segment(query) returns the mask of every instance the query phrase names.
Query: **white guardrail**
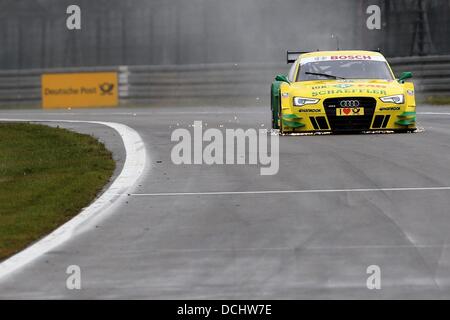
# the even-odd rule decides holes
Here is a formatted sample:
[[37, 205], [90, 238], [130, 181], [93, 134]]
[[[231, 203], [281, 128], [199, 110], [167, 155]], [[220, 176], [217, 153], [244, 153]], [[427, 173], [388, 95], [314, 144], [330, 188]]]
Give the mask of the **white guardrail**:
[[[46, 73], [97, 72], [112, 71], [118, 73], [119, 93], [119, 106], [129, 106], [158, 104], [175, 105], [232, 105], [237, 103], [245, 105], [269, 104], [270, 85], [276, 74], [287, 73], [289, 67], [285, 64], [228, 64], [181, 65], [175, 66], [128, 66], [106, 67], [65, 68], [0, 71], [0, 106], [9, 108], [36, 107], [41, 107], [41, 75]], [[413, 71], [413, 79], [420, 100], [450, 100], [450, 55], [438, 56], [394, 58], [388, 59], [394, 71], [397, 76], [404, 71]]]

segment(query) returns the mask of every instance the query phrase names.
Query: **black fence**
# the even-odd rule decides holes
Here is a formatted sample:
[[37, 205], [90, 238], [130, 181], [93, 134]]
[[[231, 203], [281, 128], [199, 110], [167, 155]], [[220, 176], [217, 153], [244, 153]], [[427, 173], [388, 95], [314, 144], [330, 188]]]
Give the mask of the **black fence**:
[[[0, 0], [0, 69], [18, 69], [93, 66], [128, 65], [156, 65], [243, 62], [283, 62], [286, 49], [314, 50], [320, 49], [351, 48], [371, 49], [380, 48], [389, 56], [425, 55], [450, 53], [450, 0], [212, 0]], [[382, 30], [368, 30], [366, 26], [366, 7], [377, 3], [382, 9]], [[82, 30], [69, 31], [66, 27], [66, 9], [71, 3], [81, 6]]]

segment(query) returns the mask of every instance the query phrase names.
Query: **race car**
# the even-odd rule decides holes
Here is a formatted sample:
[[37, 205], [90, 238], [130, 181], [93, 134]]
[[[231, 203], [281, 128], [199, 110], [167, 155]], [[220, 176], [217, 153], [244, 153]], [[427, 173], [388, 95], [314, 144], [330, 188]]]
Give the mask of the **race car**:
[[350, 51], [327, 51], [305, 52], [287, 51], [287, 62], [293, 64], [288, 75], [278, 75], [272, 84], [271, 93], [272, 129], [279, 129], [281, 134], [309, 132], [387, 131], [404, 132], [414, 131], [416, 127], [416, 109], [414, 84], [405, 80], [412, 77], [411, 72], [406, 72], [396, 79], [386, 59], [381, 53], [372, 51]]

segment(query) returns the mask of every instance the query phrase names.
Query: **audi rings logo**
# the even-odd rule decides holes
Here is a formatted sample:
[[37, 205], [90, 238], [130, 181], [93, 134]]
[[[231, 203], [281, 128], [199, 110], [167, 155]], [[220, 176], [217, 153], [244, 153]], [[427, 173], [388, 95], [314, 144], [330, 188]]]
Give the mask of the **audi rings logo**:
[[357, 100], [344, 100], [340, 102], [340, 106], [343, 107], [351, 108], [355, 108], [360, 106], [360, 102]]

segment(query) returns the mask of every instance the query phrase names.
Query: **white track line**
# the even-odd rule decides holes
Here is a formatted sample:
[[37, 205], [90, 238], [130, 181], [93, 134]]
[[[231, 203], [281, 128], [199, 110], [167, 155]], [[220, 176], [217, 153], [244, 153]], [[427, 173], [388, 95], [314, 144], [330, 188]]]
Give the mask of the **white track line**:
[[[46, 112], [45, 115], [48, 116], [102, 116], [106, 115], [111, 116], [111, 115], [120, 116], [133, 116], [133, 117], [145, 115], [151, 116], [154, 115], [181, 115], [188, 114], [186, 115], [199, 114], [205, 114], [209, 115], [212, 113], [209, 111], [155, 111], [137, 110], [134, 112], [107, 112], [103, 113], [99, 112]], [[262, 110], [252, 111], [236, 111], [231, 110], [229, 111], [215, 111], [214, 114], [228, 114], [232, 115], [243, 114], [254, 114], [256, 113], [261, 114], [267, 114], [267, 112]], [[13, 116], [22, 116], [25, 114], [15, 112], [9, 113], [5, 112], [4, 115]], [[38, 113], [34, 113], [35, 116]]]
[[419, 112], [416, 114], [425, 115], [450, 115], [450, 112]]
[[139, 134], [133, 129], [125, 125], [117, 123], [93, 121], [49, 120], [4, 119], [0, 119], [0, 122], [48, 122], [97, 124], [107, 126], [117, 131], [123, 140], [126, 154], [126, 159], [121, 172], [111, 185], [102, 195], [75, 217], [39, 241], [15, 255], [0, 264], [0, 279], [10, 274], [63, 243], [72, 237], [76, 232], [80, 232], [80, 227], [84, 227], [89, 220], [97, 220], [105, 217], [112, 213], [117, 206], [123, 201], [117, 201], [124, 198], [119, 195], [132, 192], [145, 170], [147, 165], [147, 152], [143, 141]]
[[399, 188], [373, 188], [351, 189], [330, 189], [290, 190], [277, 190], [255, 191], [230, 191], [208, 192], [184, 192], [162, 193], [132, 193], [128, 195], [133, 196], [139, 197], [144, 196], [149, 196], [153, 197], [160, 196], [199, 196], [210, 195], [214, 196], [227, 195], [246, 195], [269, 194], [301, 194], [324, 193], [344, 193], [367, 192], [376, 192], [399, 191], [449, 191], [450, 187], [401, 187]]
[[[181, 115], [185, 114], [189, 115], [196, 114], [211, 114], [211, 111], [162, 111], [144, 110], [140, 109], [133, 112], [111, 112], [107, 111], [103, 112], [63, 112], [65, 111], [57, 112], [46, 112], [45, 115], [48, 116], [66, 116], [70, 117], [77, 116], [103, 116], [107, 114], [109, 116], [125, 116], [136, 117], [141, 116], [164, 115]], [[243, 114], [266, 114], [267, 112], [262, 110], [250, 111], [242, 111], [231, 110], [227, 111], [217, 111], [213, 114], [228, 114], [232, 115]], [[418, 115], [450, 115], [450, 112], [427, 112], [417, 112]], [[23, 113], [13, 112], [9, 112], [7, 111], [2, 114], [9, 116], [23, 116]], [[32, 115], [36, 115], [39, 113], [35, 113]], [[33, 121], [31, 118], [29, 121]]]

